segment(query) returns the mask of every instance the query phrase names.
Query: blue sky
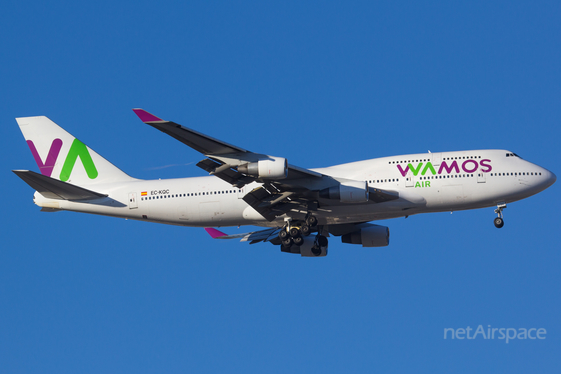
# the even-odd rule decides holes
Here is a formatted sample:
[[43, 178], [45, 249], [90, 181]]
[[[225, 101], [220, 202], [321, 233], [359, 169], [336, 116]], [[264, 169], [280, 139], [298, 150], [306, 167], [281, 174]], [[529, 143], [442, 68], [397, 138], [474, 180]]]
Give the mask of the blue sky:
[[[561, 7], [558, 2], [286, 2], [108, 2], [19, 1], [3, 4], [0, 20], [2, 186], [4, 193], [0, 265], [0, 366], [5, 373], [194, 372], [506, 372], [558, 372], [561, 367], [560, 245], [558, 239], [559, 183], [536, 196], [507, 206], [503, 230], [493, 227], [494, 209], [424, 215], [381, 222], [392, 230], [390, 247], [368, 250], [331, 241], [328, 257], [314, 260], [282, 253], [275, 246], [211, 240], [202, 229], [176, 227], [65, 212], [42, 214], [32, 201], [32, 190], [9, 170], [37, 168], [14, 119], [21, 116], [46, 115], [132, 176], [145, 179], [199, 176], [206, 174], [195, 166], [201, 155], [139, 121], [130, 109], [138, 107], [252, 151], [281, 156], [302, 167], [317, 167], [378, 157], [419, 152], [505, 148], [560, 175], [558, 152], [561, 86]], [[547, 329], [546, 340], [443, 340], [443, 329], [482, 326]], [[229, 233], [246, 232], [245, 227], [223, 229]]]

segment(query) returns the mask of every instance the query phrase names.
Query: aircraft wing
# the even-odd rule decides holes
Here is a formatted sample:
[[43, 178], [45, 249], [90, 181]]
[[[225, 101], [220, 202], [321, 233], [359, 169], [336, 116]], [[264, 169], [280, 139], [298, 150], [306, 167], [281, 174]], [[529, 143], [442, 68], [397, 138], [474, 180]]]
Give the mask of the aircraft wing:
[[[254, 162], [264, 157], [270, 157], [268, 156], [254, 153], [198, 132], [173, 122], [163, 120], [142, 109], [133, 109], [136, 115], [145, 123], [169, 135], [210, 158], [201, 161], [197, 165], [212, 174], [236, 186], [240, 187], [255, 181], [255, 178], [245, 178], [232, 168], [240, 165], [243, 163]], [[288, 179], [292, 179], [308, 177], [321, 178], [322, 174], [303, 168], [292, 165], [288, 165]]]
[[280, 244], [280, 241], [278, 237], [278, 232], [280, 231], [278, 228], [268, 229], [246, 233], [232, 235], [228, 235], [216, 229], [212, 228], [205, 228], [208, 234], [214, 239], [242, 239], [239, 241], [244, 242], [249, 241], [251, 245], [260, 242], [265, 242], [269, 241], [275, 244]]
[[153, 115], [142, 109], [133, 109], [136, 115], [145, 123], [171, 136], [192, 148], [206, 155], [216, 155], [236, 153], [247, 153], [247, 150], [232, 145], [203, 134], [170, 121], [165, 121]]
[[[331, 188], [345, 181], [341, 178], [337, 178], [296, 166], [288, 164], [285, 159], [252, 152], [203, 134], [173, 122], [164, 120], [142, 109], [132, 109], [138, 117], [145, 123], [169, 135], [208, 157], [199, 162], [197, 166], [217, 177], [236, 187], [240, 188], [253, 182], [261, 182], [261, 186], [246, 194], [242, 199], [269, 221], [292, 210], [301, 210], [308, 211], [317, 209], [319, 191]], [[369, 202], [376, 203], [397, 199], [398, 195], [390, 191], [385, 191], [369, 187]], [[268, 169], [260, 165], [274, 165]]]

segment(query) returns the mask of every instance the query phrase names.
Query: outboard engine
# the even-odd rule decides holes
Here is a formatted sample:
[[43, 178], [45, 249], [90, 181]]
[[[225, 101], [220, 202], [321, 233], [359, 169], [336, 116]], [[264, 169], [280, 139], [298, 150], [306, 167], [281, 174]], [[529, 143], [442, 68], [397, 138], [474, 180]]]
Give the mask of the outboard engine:
[[268, 157], [270, 158], [253, 162], [238, 166], [238, 171], [245, 174], [259, 178], [266, 179], [283, 179], [287, 177], [288, 173], [288, 166], [286, 158], [274, 157]]

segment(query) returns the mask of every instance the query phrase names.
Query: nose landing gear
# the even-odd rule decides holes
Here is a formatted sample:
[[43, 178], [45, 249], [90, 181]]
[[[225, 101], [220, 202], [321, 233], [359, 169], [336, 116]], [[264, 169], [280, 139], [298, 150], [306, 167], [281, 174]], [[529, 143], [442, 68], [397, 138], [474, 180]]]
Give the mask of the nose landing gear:
[[504, 222], [503, 215], [502, 211], [507, 207], [505, 203], [503, 203], [497, 205], [497, 209], [495, 209], [495, 213], [497, 213], [498, 217], [494, 219], [494, 223], [495, 227], [500, 228], [501, 228], [504, 226]]

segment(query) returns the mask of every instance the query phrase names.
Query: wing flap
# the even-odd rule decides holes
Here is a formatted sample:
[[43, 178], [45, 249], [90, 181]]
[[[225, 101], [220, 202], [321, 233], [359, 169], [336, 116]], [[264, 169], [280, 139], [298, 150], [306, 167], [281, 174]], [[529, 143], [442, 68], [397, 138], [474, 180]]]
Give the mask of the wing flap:
[[14, 173], [30, 186], [47, 198], [62, 200], [88, 200], [106, 197], [109, 195], [99, 193], [62, 181], [28, 170], [13, 170]]
[[210, 173], [229, 183], [235, 187], [239, 188], [254, 181], [254, 178], [249, 177], [229, 167], [229, 165], [223, 163], [219, 163], [211, 159], [204, 159], [197, 164], [197, 166]]

